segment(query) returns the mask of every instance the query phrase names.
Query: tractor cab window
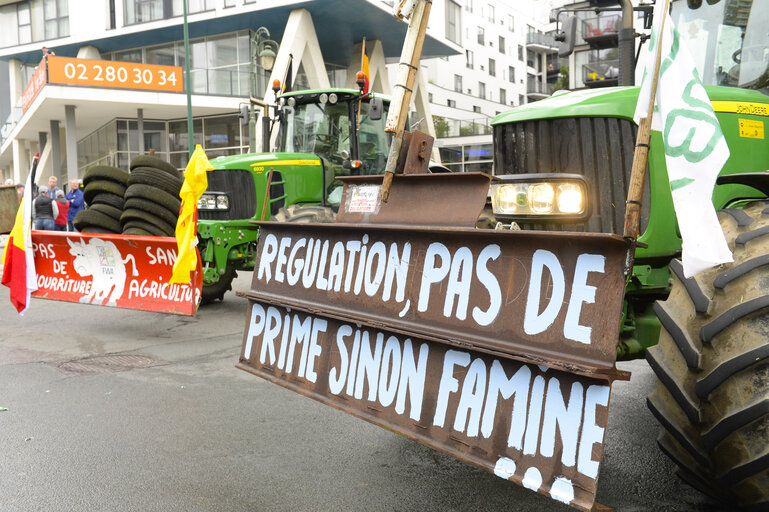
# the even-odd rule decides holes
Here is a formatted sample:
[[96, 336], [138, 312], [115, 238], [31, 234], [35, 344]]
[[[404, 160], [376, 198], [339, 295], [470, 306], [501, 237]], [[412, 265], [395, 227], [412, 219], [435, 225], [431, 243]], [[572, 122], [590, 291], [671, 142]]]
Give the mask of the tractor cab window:
[[707, 85], [722, 85], [761, 90], [765, 94], [769, 93], [769, 18], [769, 0], [753, 0], [751, 9], [745, 9], [745, 2], [693, 2], [680, 0], [673, 3], [672, 15], [681, 38], [688, 40], [690, 49], [703, 49], [692, 52], [692, 56], [701, 75], [703, 83]]
[[342, 164], [341, 150], [349, 150], [350, 138], [349, 139], [348, 104], [340, 102], [336, 104], [324, 103], [309, 103], [285, 109], [285, 129], [282, 133], [281, 151], [303, 153], [313, 153], [333, 164]]
[[360, 159], [363, 164], [361, 174], [366, 174], [370, 175], [383, 173], [385, 168], [391, 140], [393, 135], [385, 132], [385, 127], [387, 115], [388, 104], [384, 103], [384, 111], [380, 119], [376, 120], [370, 119], [369, 112], [369, 102], [363, 102], [361, 106], [359, 137]]

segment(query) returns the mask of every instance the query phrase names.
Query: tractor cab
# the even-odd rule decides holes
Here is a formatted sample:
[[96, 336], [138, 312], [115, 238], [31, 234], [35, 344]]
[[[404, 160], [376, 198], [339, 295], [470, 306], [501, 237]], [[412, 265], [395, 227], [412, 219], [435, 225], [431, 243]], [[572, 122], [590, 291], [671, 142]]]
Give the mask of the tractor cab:
[[769, 15], [769, 0], [743, 1], [731, 0], [702, 2], [701, 0], [673, 1], [671, 13], [681, 38], [687, 40], [688, 47], [702, 49], [691, 53], [705, 85], [716, 85], [758, 90], [769, 95]]
[[300, 153], [317, 155], [321, 160], [324, 174], [325, 200], [329, 206], [336, 207], [340, 204], [342, 187], [336, 176], [381, 174], [384, 170], [391, 138], [384, 130], [390, 99], [372, 94], [361, 95], [359, 91], [343, 89], [290, 92], [279, 97], [279, 120], [278, 151], [282, 153]]

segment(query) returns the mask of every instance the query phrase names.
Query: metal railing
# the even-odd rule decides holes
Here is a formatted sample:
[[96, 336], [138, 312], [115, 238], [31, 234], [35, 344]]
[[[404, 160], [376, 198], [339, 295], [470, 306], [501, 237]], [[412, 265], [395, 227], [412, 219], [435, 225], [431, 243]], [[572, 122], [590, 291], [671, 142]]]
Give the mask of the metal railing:
[[490, 124], [491, 120], [487, 118], [481, 118], [469, 120], [460, 120], [445, 118], [438, 116], [433, 116], [436, 135], [439, 138], [479, 135], [489, 135], [493, 132]]
[[556, 49], [558, 46], [556, 42], [552, 36], [547, 34], [542, 34], [534, 32], [531, 32], [526, 35], [526, 46], [535, 45], [544, 47], [549, 48]]
[[614, 83], [618, 80], [619, 74], [619, 60], [615, 59], [584, 64], [582, 67], [582, 75], [583, 81], [586, 85], [604, 81]]
[[543, 83], [538, 80], [533, 80], [529, 79], [527, 83], [527, 94], [531, 94], [550, 95], [550, 89], [548, 85]]
[[582, 36], [584, 40], [605, 36], [611, 36], [616, 35], [621, 27], [621, 19], [620, 15], [609, 15], [599, 17], [586, 19], [582, 21]]

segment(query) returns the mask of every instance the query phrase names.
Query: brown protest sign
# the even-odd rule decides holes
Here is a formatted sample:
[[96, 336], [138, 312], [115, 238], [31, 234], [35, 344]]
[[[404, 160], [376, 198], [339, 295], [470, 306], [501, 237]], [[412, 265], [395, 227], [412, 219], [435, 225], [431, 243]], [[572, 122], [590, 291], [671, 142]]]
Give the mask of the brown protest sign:
[[396, 332], [590, 376], [613, 376], [624, 286], [623, 265], [627, 247], [622, 237], [606, 234], [428, 228], [341, 224], [316, 225], [262, 222], [258, 250], [250, 298], [301, 309]]
[[250, 300], [246, 321], [244, 343], [238, 367], [300, 393], [397, 432], [543, 494], [583, 510], [591, 510], [594, 503], [608, 413], [610, 382], [563, 372], [380, 329]]

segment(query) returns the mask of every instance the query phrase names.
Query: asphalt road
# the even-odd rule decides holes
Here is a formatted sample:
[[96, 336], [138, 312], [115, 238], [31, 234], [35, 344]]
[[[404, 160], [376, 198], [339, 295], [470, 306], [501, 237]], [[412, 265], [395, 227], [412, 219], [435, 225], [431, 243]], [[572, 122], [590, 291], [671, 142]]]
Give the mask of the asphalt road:
[[[193, 318], [38, 300], [22, 318], [14, 312], [5, 287], [0, 292], [0, 407], [8, 409], [0, 413], [0, 511], [228, 511], [467, 511], [565, 511], [573, 509], [399, 436], [236, 369], [245, 322], [246, 301], [230, 293], [223, 302], [203, 308]], [[645, 397], [656, 382], [645, 361], [621, 363], [620, 368], [634, 372], [631, 381], [614, 383], [606, 442], [597, 501], [620, 511], [686, 511], [709, 512], [728, 510], [689, 488], [674, 475], [672, 465], [656, 447], [657, 426], [645, 405]], [[89, 357], [107, 355], [153, 366], [98, 373], [85, 373], [101, 366], [89, 365]], [[245, 290], [250, 286], [250, 272], [235, 280], [234, 289]]]

